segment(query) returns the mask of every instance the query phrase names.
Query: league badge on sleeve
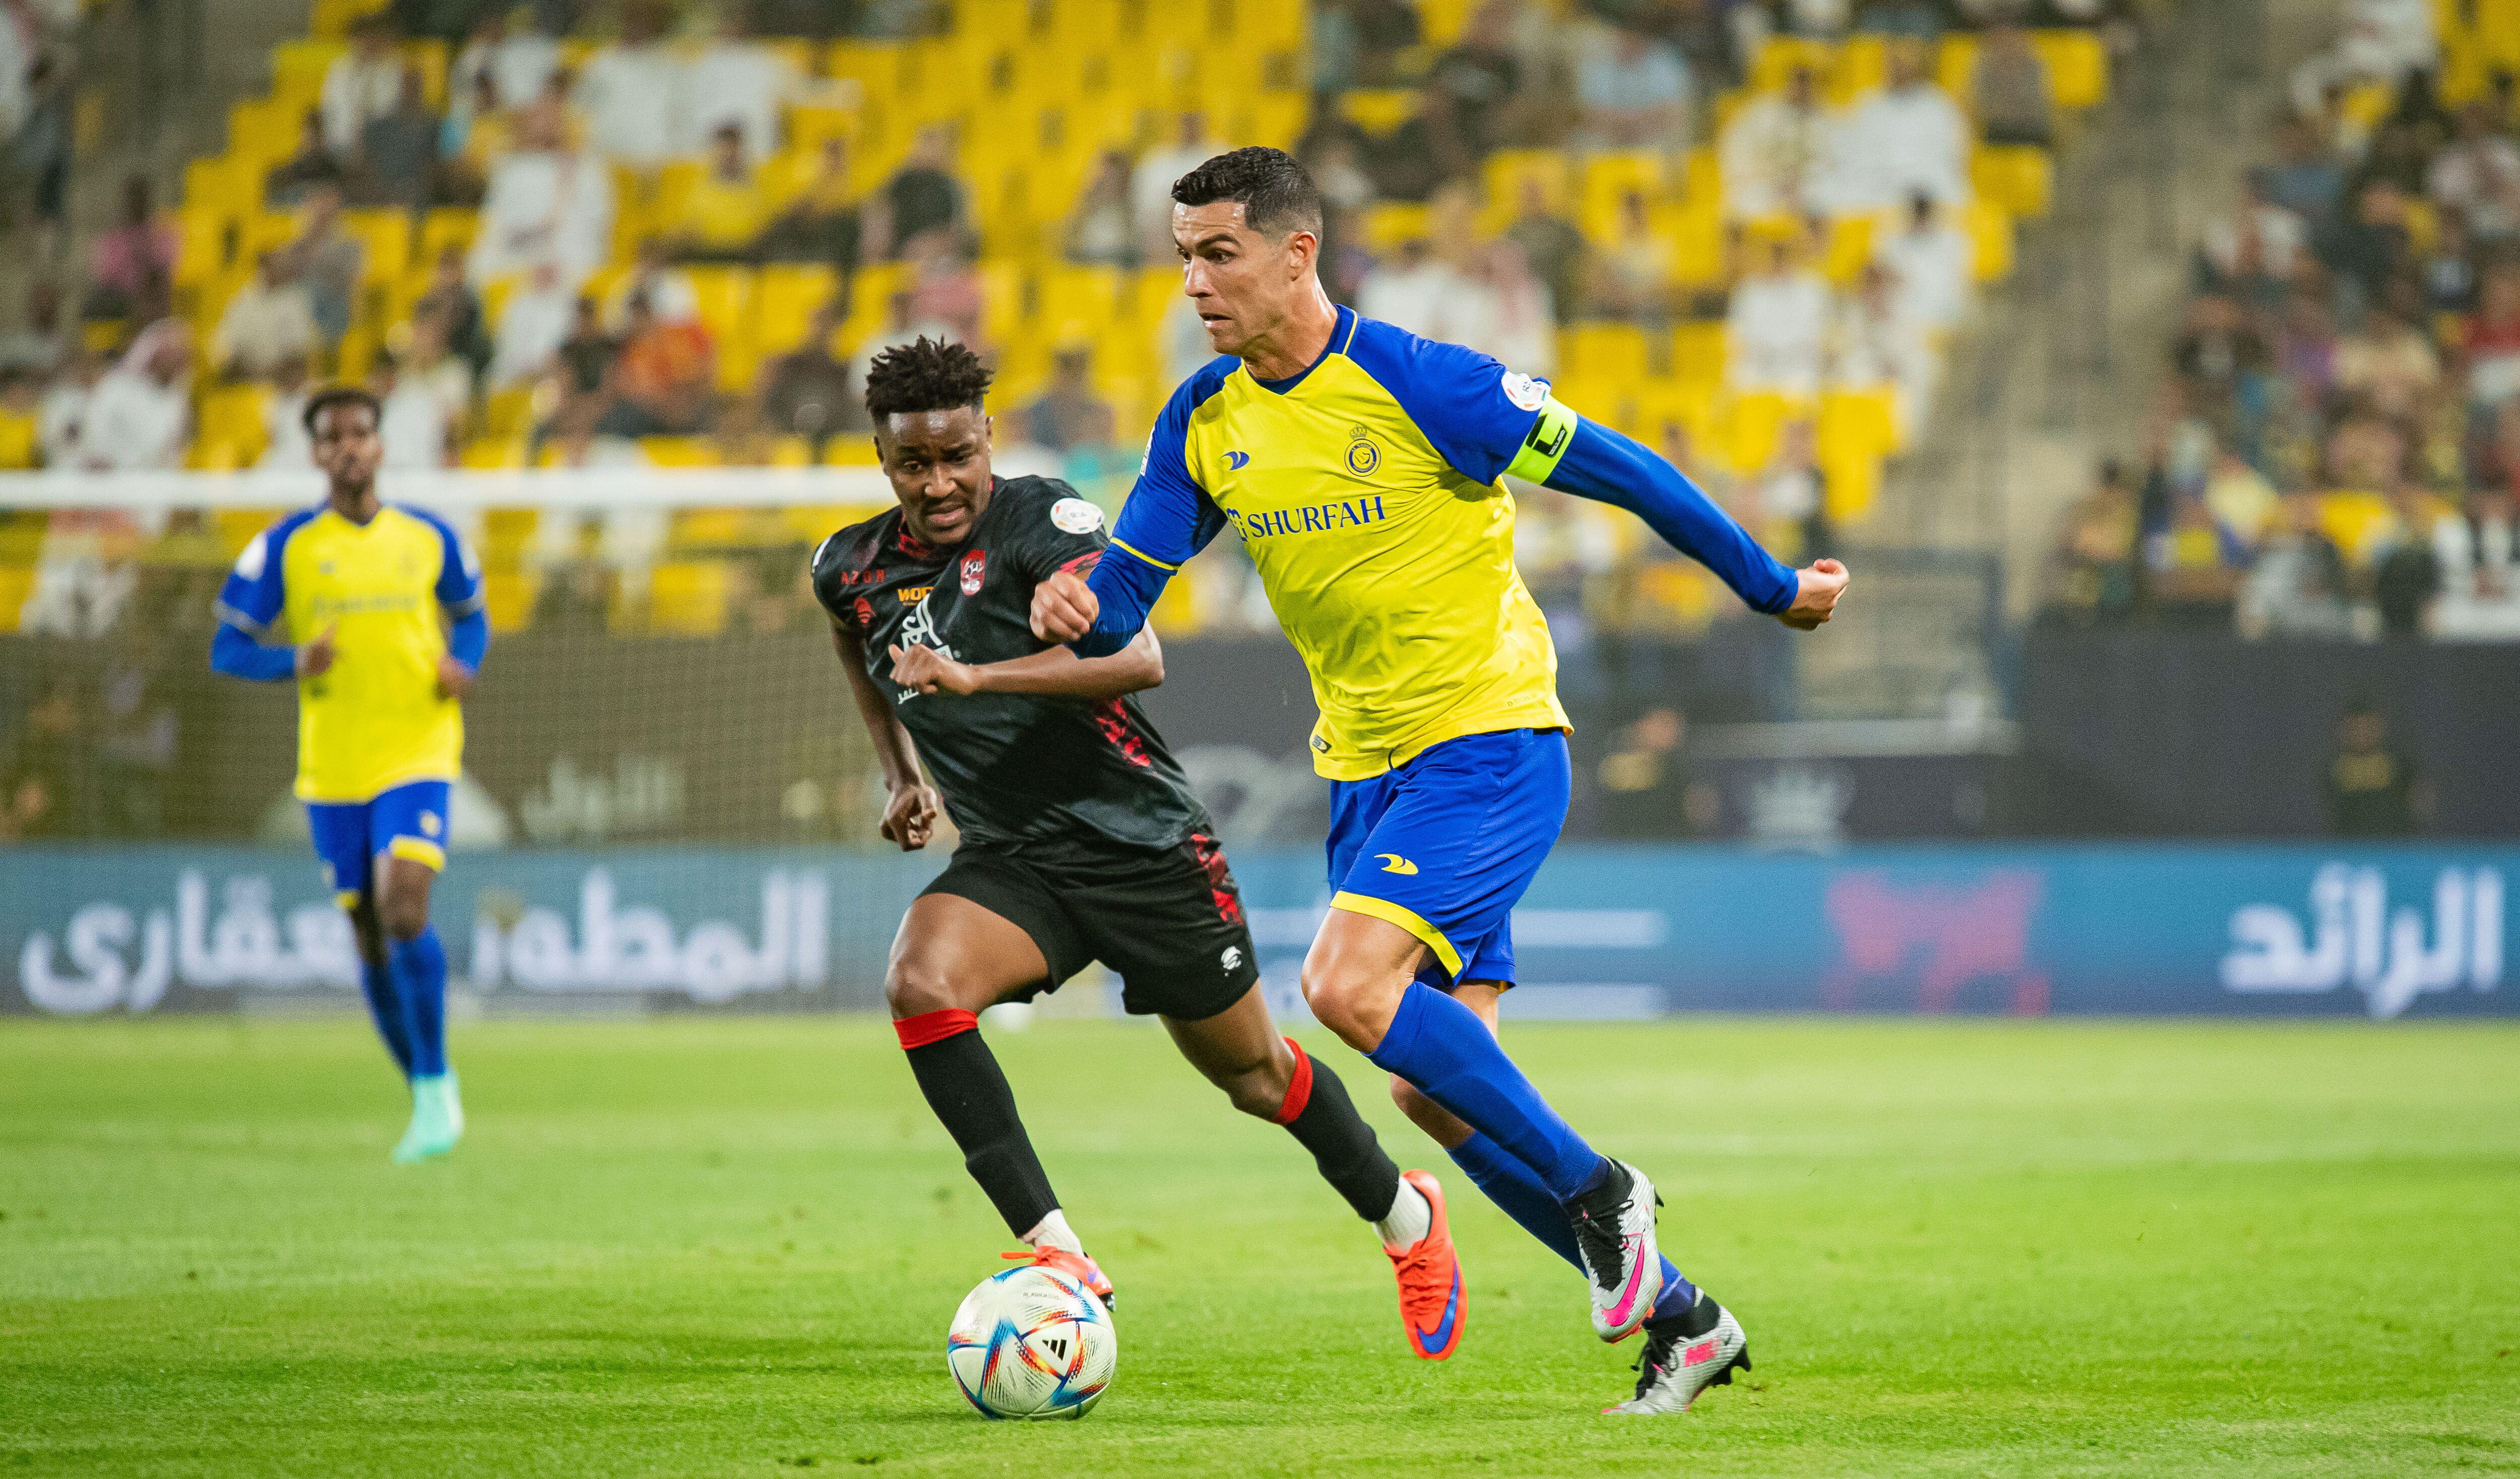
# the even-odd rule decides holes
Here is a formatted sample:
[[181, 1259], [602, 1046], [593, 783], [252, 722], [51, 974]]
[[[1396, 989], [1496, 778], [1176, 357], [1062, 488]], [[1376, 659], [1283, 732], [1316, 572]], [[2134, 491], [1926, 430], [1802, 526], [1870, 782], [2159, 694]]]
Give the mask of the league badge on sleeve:
[[1547, 382], [1519, 373], [1508, 371], [1502, 377], [1502, 387], [1508, 400], [1519, 409], [1532, 412], [1541, 410], [1549, 393], [1549, 386]]
[[986, 574], [986, 551], [972, 550], [962, 556], [960, 562], [960, 590], [965, 597], [976, 596], [982, 588]]
[[1056, 501], [1050, 510], [1052, 521], [1061, 531], [1076, 535], [1088, 534], [1100, 529], [1103, 523], [1103, 515], [1099, 507], [1081, 498], [1067, 497]]

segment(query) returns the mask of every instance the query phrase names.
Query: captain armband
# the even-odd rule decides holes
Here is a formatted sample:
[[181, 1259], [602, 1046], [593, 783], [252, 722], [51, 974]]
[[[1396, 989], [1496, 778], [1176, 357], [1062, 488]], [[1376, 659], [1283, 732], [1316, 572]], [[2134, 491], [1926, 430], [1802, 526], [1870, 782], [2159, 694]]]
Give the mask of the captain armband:
[[1551, 396], [1545, 396], [1535, 421], [1504, 473], [1536, 484], [1546, 482], [1571, 445], [1579, 415]]

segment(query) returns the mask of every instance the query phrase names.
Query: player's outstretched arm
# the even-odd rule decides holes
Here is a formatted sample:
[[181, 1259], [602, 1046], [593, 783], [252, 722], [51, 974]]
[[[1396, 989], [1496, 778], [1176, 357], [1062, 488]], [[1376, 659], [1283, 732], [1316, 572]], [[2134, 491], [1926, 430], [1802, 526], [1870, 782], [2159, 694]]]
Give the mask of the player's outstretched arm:
[[833, 639], [855, 703], [868, 730], [890, 798], [878, 829], [881, 836], [909, 852], [923, 848], [931, 836], [939, 808], [937, 794], [922, 780], [914, 740], [900, 721], [892, 703], [867, 673], [863, 642], [856, 632], [834, 622]]
[[1745, 529], [1672, 464], [1626, 435], [1578, 416], [1552, 400], [1509, 471], [1549, 487], [1628, 510], [1642, 519], [1670, 545], [1705, 564], [1751, 606], [1805, 631], [1827, 622], [1849, 580], [1844, 565], [1827, 559], [1798, 572], [1776, 560]]
[[934, 648], [894, 646], [888, 650], [895, 681], [923, 694], [1014, 694], [1101, 700], [1158, 687], [1165, 677], [1160, 648], [1151, 630], [1145, 630], [1121, 651], [1102, 657], [1081, 657], [1067, 646], [1055, 646], [1024, 657], [978, 665], [960, 662]]
[[474, 609], [457, 617], [451, 624], [448, 636], [448, 650], [439, 660], [437, 673], [440, 695], [461, 700], [469, 695], [474, 678], [486, 654], [490, 636], [490, 626], [485, 611]]

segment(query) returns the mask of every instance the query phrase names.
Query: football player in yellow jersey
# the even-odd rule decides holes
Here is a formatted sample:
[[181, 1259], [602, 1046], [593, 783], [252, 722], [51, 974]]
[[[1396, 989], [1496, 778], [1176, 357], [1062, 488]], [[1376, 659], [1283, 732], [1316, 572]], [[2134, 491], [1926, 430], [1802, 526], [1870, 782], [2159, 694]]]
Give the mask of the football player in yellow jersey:
[[1180, 386], [1157, 420], [1141, 475], [1091, 579], [1056, 573], [1035, 588], [1035, 632], [1097, 657], [1132, 641], [1169, 575], [1226, 527], [1242, 539], [1283, 629], [1306, 660], [1321, 717], [1312, 740], [1318, 770], [1331, 782], [1330, 910], [1304, 964], [1303, 990], [1319, 1020], [1395, 1077], [1394, 1097], [1498, 1204], [1588, 1277], [1595, 1332], [1607, 1341], [1648, 1331], [1635, 1395], [1613, 1412], [1675, 1412], [1750, 1363], [1740, 1323], [1658, 1254], [1652, 1185], [1638, 1168], [1597, 1153], [1552, 1109], [1495, 1040], [1496, 996], [1513, 982], [1509, 914], [1564, 824], [1570, 776], [1549, 630], [1512, 563], [1513, 506], [1501, 474], [1626, 508], [1723, 578], [1752, 605], [1803, 630], [1828, 621], [1848, 575], [1834, 560], [1796, 572], [1777, 561], [1667, 461], [1556, 402], [1548, 386], [1470, 349], [1421, 339], [1332, 303], [1318, 281], [1322, 197], [1299, 163], [1276, 149], [1241, 149], [1212, 158], [1175, 183], [1173, 228], [1190, 295], [1220, 357]]
[[375, 482], [382, 458], [378, 399], [363, 389], [337, 385], [311, 397], [304, 414], [316, 463], [330, 479], [327, 503], [287, 516], [253, 538], [224, 585], [210, 661], [217, 671], [260, 681], [296, 680], [299, 695], [297, 795], [307, 806], [315, 848], [338, 901], [351, 916], [362, 964], [362, 985], [379, 1032], [410, 1083], [414, 1110], [392, 1159], [402, 1164], [445, 1154], [462, 1136], [464, 1115], [444, 1046], [445, 954], [428, 917], [431, 887], [444, 863], [450, 789], [461, 771], [462, 708], [489, 641], [477, 563], [449, 524], [423, 510], [380, 502]]

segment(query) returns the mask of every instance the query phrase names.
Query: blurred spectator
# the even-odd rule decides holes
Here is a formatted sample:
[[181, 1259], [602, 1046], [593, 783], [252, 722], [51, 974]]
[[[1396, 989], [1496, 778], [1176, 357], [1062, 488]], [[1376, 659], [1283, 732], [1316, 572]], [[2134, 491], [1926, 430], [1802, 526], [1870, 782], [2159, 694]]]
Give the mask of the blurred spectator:
[[302, 419], [309, 393], [309, 364], [303, 356], [284, 360], [271, 375], [271, 391], [261, 407], [265, 443], [256, 467], [293, 471], [308, 468], [312, 462], [312, 437]]
[[2497, 244], [2520, 235], [2520, 147], [2497, 129], [2493, 104], [2476, 99], [2459, 112], [2456, 139], [2432, 158], [2425, 185], [2432, 202], [2446, 213], [2455, 213], [2479, 240]]
[[2387, 487], [2404, 472], [2408, 455], [2407, 438], [2397, 426], [2365, 409], [2349, 410], [2329, 434], [2323, 455], [2328, 486], [2345, 490], [2369, 491]]
[[382, 466], [390, 471], [425, 471], [456, 466], [456, 408], [449, 407], [422, 382], [405, 381], [392, 354], [381, 354], [369, 380], [368, 387], [382, 402], [379, 429], [382, 445]]
[[1988, 145], [2022, 145], [2046, 148], [2051, 144], [2054, 126], [2053, 95], [2048, 68], [2021, 26], [2008, 20], [1990, 28], [1982, 40], [1971, 83], [1981, 140]]
[[2392, 522], [2376, 549], [2372, 566], [2372, 592], [2383, 635], [2417, 636], [2429, 629], [2433, 606], [2443, 590], [2443, 571], [2435, 540], [2439, 512], [2429, 494], [2411, 480], [2400, 478], [2391, 489]]
[[1631, 189], [1621, 195], [1615, 236], [1593, 252], [1590, 261], [1589, 302], [1592, 316], [1637, 324], [1651, 330], [1666, 326], [1672, 318], [1673, 246], [1668, 234], [1654, 230], [1643, 195]]
[[1767, 243], [1761, 264], [1734, 288], [1728, 316], [1728, 376], [1738, 389], [1809, 396], [1819, 391], [1823, 365], [1830, 300], [1827, 285], [1820, 275], [1795, 261], [1791, 245], [1781, 240]]
[[2362, 185], [2353, 198], [2349, 216], [2313, 240], [2319, 260], [2351, 288], [2355, 303], [2376, 300], [2385, 283], [2405, 270], [2413, 260], [2406, 193], [2385, 179], [2373, 179]]
[[951, 132], [942, 125], [932, 124], [922, 127], [907, 160], [870, 201], [866, 225], [868, 256], [881, 261], [907, 256], [909, 244], [933, 232], [959, 232], [968, 217], [965, 190], [954, 174]]
[[48, 266], [62, 260], [68, 250], [69, 175], [75, 141], [73, 81], [67, 67], [50, 53], [37, 58], [28, 77], [32, 103], [7, 147], [12, 174], [28, 184], [32, 218], [39, 231], [39, 260]]
[[698, 291], [689, 273], [674, 263], [661, 239], [649, 238], [638, 246], [631, 271], [619, 279], [612, 295], [605, 304], [604, 322], [618, 336], [626, 332], [629, 298], [635, 294], [644, 294], [658, 319], [670, 322], [698, 321], [699, 314]]
[[321, 333], [315, 318], [311, 295], [296, 274], [292, 254], [268, 249], [259, 255], [255, 273], [230, 296], [211, 339], [210, 358], [217, 373], [231, 380], [268, 379], [285, 360], [311, 357], [321, 345]]
[[2479, 414], [2520, 398], [2520, 263], [2504, 262], [2487, 271], [2480, 290], [2477, 309], [2464, 329], [2468, 399]]
[[1556, 311], [1549, 287], [1534, 275], [1522, 246], [1508, 238], [1487, 243], [1474, 256], [1480, 293], [1473, 300], [1480, 316], [1475, 319], [1456, 313], [1454, 327], [1461, 342], [1489, 354], [1510, 368], [1540, 380], [1553, 379], [1557, 369], [1555, 331]]
[[395, 27], [389, 19], [372, 14], [353, 22], [351, 48], [331, 64], [321, 84], [320, 103], [325, 147], [335, 159], [347, 159], [356, 156], [366, 122], [392, 110], [400, 89], [404, 64], [395, 47]]
[[1366, 317], [1385, 322], [1421, 336], [1436, 337], [1449, 298], [1461, 291], [1460, 280], [1450, 267], [1433, 255], [1423, 235], [1412, 235], [1367, 276], [1359, 294], [1358, 311]]
[[[684, 67], [665, 38], [670, 9], [656, 0], [629, 0], [623, 7], [621, 39], [589, 58], [576, 82], [576, 103], [587, 114], [591, 147], [607, 159], [650, 171], [672, 159], [682, 142], [677, 129], [677, 104], [684, 94]], [[556, 139], [540, 147], [558, 148]]]
[[2375, 414], [2395, 421], [2410, 417], [2442, 379], [2441, 361], [2429, 338], [2386, 309], [2374, 308], [2365, 314], [2362, 328], [2342, 337], [2337, 347], [2335, 365], [2336, 387], [2348, 395], [2358, 397]]
[[2261, 554], [2241, 591], [2240, 627], [2245, 635], [2339, 637], [2350, 635], [2349, 573], [2342, 553], [2324, 531], [2317, 496], [2300, 492], [2285, 498], [2285, 524]]
[[449, 246], [441, 249], [428, 284], [413, 309], [416, 316], [426, 315], [436, 320], [450, 353], [467, 365], [475, 381], [486, 371], [495, 349], [479, 297], [465, 278], [466, 256], [461, 246]]
[[1503, 235], [1522, 249], [1534, 274], [1549, 290], [1552, 304], [1561, 324], [1573, 318], [1582, 303], [1587, 275], [1586, 245], [1583, 235], [1572, 223], [1550, 209], [1545, 185], [1538, 178], [1524, 177], [1518, 186], [1517, 214]]
[[825, 139], [817, 152], [815, 171], [765, 233], [762, 253], [772, 261], [824, 262], [833, 267], [844, 279], [854, 274], [860, 260], [861, 215], [851, 178], [846, 140], [836, 135]]
[[665, 321], [655, 313], [644, 293], [633, 293], [628, 306], [628, 321], [619, 355], [613, 365], [612, 401], [597, 424], [598, 434], [631, 437], [692, 434], [705, 429], [713, 389], [714, 346], [706, 330], [695, 321]]
[[1741, 492], [1753, 506], [1766, 542], [1774, 549], [1793, 552], [1792, 559], [1799, 563], [1835, 553], [1835, 541], [1826, 504], [1826, 479], [1817, 461], [1816, 428], [1809, 419], [1797, 418], [1782, 425], [1773, 460], [1744, 485]]
[[495, 350], [487, 372], [490, 387], [502, 390], [527, 383], [547, 374], [562, 343], [567, 338], [576, 313], [577, 295], [572, 285], [563, 279], [558, 266], [548, 261], [534, 265], [525, 281], [509, 295], [498, 324]]
[[342, 194], [337, 186], [319, 186], [308, 193], [296, 235], [288, 248], [299, 278], [303, 282], [327, 351], [338, 345], [349, 325], [366, 255], [361, 242], [341, 229]]
[[2233, 622], [2241, 550], [2201, 498], [2182, 496], [2174, 498], [2169, 527], [2147, 542], [2147, 588], [2155, 619], [2170, 626], [2228, 631]]
[[469, 107], [450, 111], [439, 123], [433, 196], [443, 203], [478, 207], [486, 192], [488, 179], [496, 160], [508, 152], [514, 133], [511, 115], [502, 110], [493, 79], [485, 73], [472, 79]]
[[539, 95], [563, 62], [560, 42], [533, 23], [515, 30], [505, 10], [494, 3], [479, 17], [464, 49], [456, 55], [450, 69], [449, 86], [453, 111], [459, 114], [475, 114], [485, 103], [493, 109], [508, 103], [521, 104]]
[[1659, 33], [1678, 51], [1692, 76], [1713, 91], [1739, 85], [1744, 77], [1735, 33], [1716, 0], [1666, 0], [1654, 12]]
[[292, 209], [298, 205], [309, 190], [318, 185], [340, 185], [347, 177], [347, 171], [334, 156], [326, 140], [322, 110], [309, 108], [302, 122], [296, 152], [267, 172], [264, 179], [265, 203], [276, 209]]
[[418, 312], [392, 350], [395, 362], [395, 388], [399, 393], [428, 395], [445, 409], [449, 424], [459, 434], [467, 427], [475, 381], [471, 367], [452, 352], [444, 322], [432, 313]]
[[2415, 71], [2436, 72], [2440, 60], [2440, 42], [2432, 0], [2346, 0], [2342, 31], [2333, 47], [2300, 64], [2291, 79], [2294, 105], [2303, 114], [2315, 113], [2328, 90], [2369, 80], [2394, 85]]
[[2301, 118], [2286, 115], [2276, 127], [2276, 163], [2264, 170], [2267, 200], [2300, 217], [2314, 234], [2324, 229], [2335, 220], [2343, 196], [2344, 174], [2309, 124]]
[[537, 426], [529, 450], [529, 460], [539, 464], [543, 443], [555, 434], [566, 439], [590, 436], [610, 403], [613, 365], [618, 354], [619, 342], [606, 331], [596, 298], [588, 294], [577, 295], [567, 332], [553, 353], [547, 383], [555, 393], [547, 420]]
[[1710, 832], [1721, 821], [1721, 794], [1714, 786], [1696, 781], [1686, 754], [1687, 725], [1681, 710], [1666, 704], [1649, 709], [1619, 734], [1619, 747], [1600, 761], [1595, 775], [1600, 793], [1598, 829], [1605, 837], [1667, 840]]
[[1718, 138], [1725, 214], [1733, 220], [1749, 220], [1780, 214], [1811, 215], [1826, 209], [1830, 185], [1828, 174], [1836, 149], [1834, 124], [1820, 106], [1818, 73], [1806, 66], [1791, 69], [1782, 92], [1755, 94], [1734, 113]]
[[369, 121], [362, 132], [355, 191], [362, 204], [415, 210], [426, 206], [431, 199], [440, 124], [427, 106], [420, 69], [406, 66], [394, 108]]
[[1582, 111], [1581, 134], [1589, 147], [1597, 149], [1654, 149], [1676, 154], [1688, 148], [1692, 89], [1687, 67], [1676, 51], [1632, 22], [1617, 25], [1587, 47], [1578, 69], [1578, 97]]
[[80, 467], [92, 471], [169, 471], [182, 467], [192, 427], [190, 387], [194, 351], [190, 332], [180, 320], [161, 319], [138, 335], [117, 367], [98, 382], [83, 415], [78, 443]]
[[947, 324], [957, 341], [977, 346], [986, 344], [983, 320], [986, 303], [980, 274], [959, 242], [939, 231], [914, 245], [912, 281], [913, 314], [916, 320]]
[[61, 289], [52, 282], [38, 280], [27, 289], [24, 323], [20, 327], [0, 334], [0, 371], [22, 372], [39, 380], [49, 377], [64, 365], [73, 342], [63, 321], [64, 306]]
[[2120, 619], [2130, 610], [2134, 598], [2133, 565], [2138, 535], [2138, 506], [2120, 464], [2103, 462], [2091, 491], [2065, 508], [2051, 562], [2048, 609], [2063, 619], [2080, 624]]
[[1063, 233], [1063, 248], [1067, 261], [1082, 265], [1105, 265], [1133, 269], [1141, 259], [1140, 237], [1133, 220], [1131, 174], [1128, 157], [1118, 150], [1103, 151], [1091, 177], [1067, 219]]
[[2217, 523], [2228, 531], [2242, 551], [2254, 551], [2275, 527], [2282, 514], [2281, 500], [2274, 488], [2258, 470], [2232, 450], [2219, 450], [2202, 494], [2203, 502]]
[[1137, 161], [1133, 182], [1134, 212], [1142, 240], [1142, 250], [1149, 261], [1170, 261], [1177, 254], [1172, 235], [1172, 187], [1178, 179], [1225, 149], [1209, 135], [1207, 115], [1193, 109], [1179, 115], [1173, 140], [1148, 149]]
[[2323, 785], [2329, 829], [2334, 835], [2358, 837], [2397, 837], [2416, 834], [2430, 805], [2421, 777], [2410, 756], [2391, 741], [2387, 720], [2375, 702], [2360, 696], [2348, 703], [2339, 727], [2339, 747], [2326, 769]]
[[1307, 151], [1303, 159], [1331, 212], [1363, 210], [1376, 202], [1377, 186], [1363, 167], [1357, 143], [1344, 132], [1325, 132]]
[[1969, 200], [1967, 164], [1970, 135], [1967, 120], [1953, 99], [1929, 78], [1922, 45], [1899, 40], [1888, 47], [1886, 85], [1854, 107], [1842, 123], [1840, 162], [1834, 174], [1840, 209], [1857, 210], [1889, 206], [1921, 195], [1940, 204], [1957, 204]]
[[2298, 216], [2270, 198], [2265, 172], [2252, 170], [2245, 181], [2243, 202], [2232, 212], [2211, 219], [2203, 229], [2199, 249], [2200, 276], [2208, 290], [2258, 300], [2272, 296], [2294, 278], [2308, 242], [2308, 230]]
[[1866, 265], [1853, 293], [1842, 297], [1835, 306], [1828, 349], [1827, 381], [1833, 386], [1861, 392], [1886, 386], [1894, 388], [1893, 416], [1904, 442], [1927, 416], [1938, 377], [1939, 360], [1930, 347], [1925, 327], [1899, 309], [1891, 274], [1878, 261]]
[[39, 426], [45, 465], [52, 468], [80, 467], [79, 446], [93, 393], [107, 371], [103, 355], [82, 345], [71, 348], [60, 373], [44, 390], [39, 410]]
[[731, 123], [741, 130], [744, 157], [753, 160], [767, 159], [778, 150], [780, 118], [787, 106], [796, 98], [801, 82], [786, 53], [754, 39], [748, 0], [727, 0], [717, 8], [715, 37], [690, 65], [683, 80], [686, 95], [684, 151], [694, 153], [714, 147], [719, 131]]
[[549, 264], [569, 288], [608, 258], [614, 208], [611, 175], [601, 159], [567, 147], [559, 115], [550, 109], [535, 109], [519, 118], [517, 151], [499, 157], [492, 172], [481, 211], [479, 232], [467, 271], [473, 284]]
[[1021, 424], [1025, 440], [1062, 456], [1073, 447], [1106, 441], [1112, 417], [1110, 404], [1097, 393], [1093, 384], [1091, 344], [1069, 341], [1058, 347], [1051, 383], [1023, 409]]
[[832, 438], [842, 433], [864, 429], [870, 425], [846, 365], [835, 355], [834, 344], [845, 316], [845, 304], [837, 294], [817, 310], [803, 344], [770, 364], [762, 387], [762, 423], [770, 434], [800, 436], [807, 441], [812, 458], [820, 463]]
[[1931, 41], [1937, 38], [1949, 17], [1929, 0], [1865, 0], [1858, 8], [1855, 24], [1857, 30], [1870, 34]]
[[2520, 541], [2515, 541], [2514, 498], [2509, 488], [2481, 487], [2471, 492], [2461, 515], [2441, 519], [2434, 527], [2435, 551], [2443, 585], [2437, 622], [2444, 635], [2510, 638], [2520, 635]]
[[692, 186], [677, 217], [664, 228], [674, 243], [675, 254], [687, 261], [732, 262], [752, 260], [769, 220], [769, 203], [754, 178], [742, 124], [730, 121], [719, 124], [712, 138], [707, 168]]
[[1846, 33], [1852, 20], [1853, 0], [1785, 0], [1781, 8], [1787, 28], [1793, 35], [1820, 40], [1832, 40]]
[[2296, 291], [2286, 301], [2274, 347], [2274, 366], [2308, 405], [2322, 405], [2333, 382], [2336, 339], [2326, 300], [2317, 291]]
[[148, 322], [163, 316], [168, 306], [174, 265], [180, 249], [180, 240], [171, 226], [155, 218], [151, 186], [145, 177], [134, 173], [124, 183], [117, 225], [98, 238], [91, 249], [88, 271], [90, 291], [82, 313], [90, 320], [124, 319]]
[[1484, 0], [1473, 9], [1459, 39], [1434, 59], [1424, 83], [1431, 136], [1439, 167], [1447, 177], [1468, 177], [1514, 126], [1514, 105], [1522, 85], [1520, 66], [1508, 33], [1513, 11], [1512, 0]]

